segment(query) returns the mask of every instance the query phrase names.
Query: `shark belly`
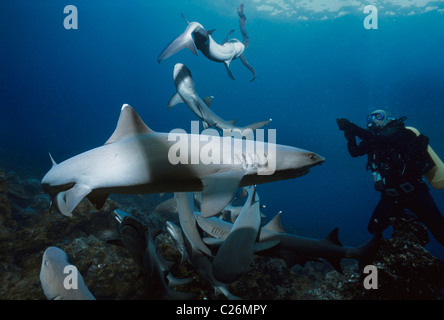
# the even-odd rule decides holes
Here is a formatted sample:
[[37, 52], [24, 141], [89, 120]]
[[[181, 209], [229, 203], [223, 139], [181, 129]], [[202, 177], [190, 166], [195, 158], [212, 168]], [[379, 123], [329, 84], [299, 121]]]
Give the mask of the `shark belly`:
[[234, 41], [230, 41], [222, 45], [220, 45], [213, 40], [211, 36], [209, 36], [209, 42], [208, 46], [206, 50], [200, 50], [204, 55], [211, 60], [217, 62], [229, 62], [239, 57], [243, 53], [245, 46], [244, 48], [243, 44], [236, 40]]

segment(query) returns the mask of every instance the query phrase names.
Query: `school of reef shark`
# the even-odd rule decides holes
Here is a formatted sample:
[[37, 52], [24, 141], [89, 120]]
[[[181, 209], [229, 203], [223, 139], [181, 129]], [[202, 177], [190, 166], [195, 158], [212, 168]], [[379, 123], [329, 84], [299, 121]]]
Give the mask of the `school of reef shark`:
[[[179, 226], [170, 221], [166, 222], [166, 229], [182, 256], [181, 264], [188, 261], [201, 278], [209, 282], [217, 295], [222, 295], [228, 299], [240, 299], [229, 292], [227, 285], [237, 280], [248, 270], [254, 255], [282, 258], [289, 267], [312, 260], [325, 260], [339, 271], [341, 258], [353, 258], [363, 262], [375, 251], [376, 237], [359, 248], [343, 246], [338, 239], [338, 229], [333, 230], [325, 239], [312, 239], [286, 233], [281, 224], [279, 213], [261, 228], [262, 212], [256, 185], [305, 176], [310, 168], [321, 164], [326, 160], [316, 153], [294, 147], [264, 142], [260, 154], [257, 148], [247, 149], [248, 140], [241, 137], [219, 137], [182, 133], [175, 136], [185, 143], [180, 151], [182, 162], [171, 163], [171, 152], [178, 140], [171, 140], [168, 133], [154, 131], [147, 126], [132, 107], [126, 104], [122, 107], [115, 131], [105, 144], [57, 164], [51, 156], [52, 167], [41, 181], [42, 189], [51, 196], [51, 207], [63, 215], [72, 216], [73, 211], [86, 196], [98, 209], [102, 208], [109, 194], [173, 193], [174, 197], [159, 205], [157, 211], [177, 212]], [[119, 224], [120, 238], [108, 242], [126, 248], [135, 263], [142, 267], [150, 279], [160, 284], [164, 299], [192, 299], [194, 294], [174, 290], [177, 286], [190, 282], [193, 278], [179, 278], [171, 272], [172, 262], [164, 259], [156, 247], [158, 232], [154, 232], [143, 221], [121, 210], [114, 210], [115, 217]], [[211, 36], [213, 31], [207, 31], [199, 22], [188, 22], [185, 31], [171, 42], [158, 57], [158, 63], [186, 47], [197, 55], [197, 49], [210, 60], [224, 64], [230, 78], [234, 79], [229, 69], [230, 62], [238, 58], [256, 77], [256, 72], [248, 63], [243, 54], [250, 41], [245, 29], [246, 20], [242, 5], [237, 9], [243, 41], [228, 38], [233, 30], [220, 45]], [[185, 65], [179, 63], [174, 66], [173, 78], [177, 91], [168, 103], [168, 108], [183, 102], [202, 121], [204, 128], [211, 127], [220, 130], [255, 130], [267, 125], [271, 119], [244, 126], [235, 126], [233, 121], [224, 121], [208, 106], [212, 98], [199, 98], [191, 73]], [[95, 299], [80, 276], [78, 290], [67, 290], [63, 284], [65, 276], [64, 268], [71, 264], [66, 253], [58, 247], [49, 247], [43, 254], [40, 276], [41, 285], [47, 299]], [[218, 150], [224, 161], [209, 163], [191, 161], [209, 149]], [[240, 206], [232, 205], [237, 194], [244, 204]], [[229, 143], [229, 149], [222, 149], [222, 140]]]

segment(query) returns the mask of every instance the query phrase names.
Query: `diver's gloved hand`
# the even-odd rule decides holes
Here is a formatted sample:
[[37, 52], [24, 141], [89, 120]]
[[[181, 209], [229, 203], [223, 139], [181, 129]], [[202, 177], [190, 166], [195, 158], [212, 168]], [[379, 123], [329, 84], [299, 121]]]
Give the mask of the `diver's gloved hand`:
[[341, 119], [336, 119], [337, 125], [338, 123], [339, 130], [344, 131], [351, 131], [352, 127], [353, 124], [347, 119], [345, 118], [339, 118]]

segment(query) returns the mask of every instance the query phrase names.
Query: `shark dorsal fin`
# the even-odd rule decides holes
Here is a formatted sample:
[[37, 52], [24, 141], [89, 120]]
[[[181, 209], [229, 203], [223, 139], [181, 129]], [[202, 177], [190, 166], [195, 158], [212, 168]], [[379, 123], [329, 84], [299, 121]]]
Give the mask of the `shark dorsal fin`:
[[330, 232], [328, 236], [323, 240], [339, 246], [342, 246], [338, 238], [338, 228], [336, 228]]
[[214, 96], [209, 96], [204, 98], [203, 99], [204, 103], [210, 108], [211, 103], [214, 98]]
[[55, 167], [57, 164], [54, 160], [50, 152], [49, 155], [49, 156], [52, 163], [52, 167]]
[[281, 215], [282, 211], [279, 211], [274, 218], [267, 223], [263, 228], [266, 229], [276, 232], [281, 233], [285, 233], [285, 231], [282, 226], [281, 221]]
[[146, 126], [146, 125], [134, 109], [128, 104], [124, 104], [121, 110], [121, 112], [116, 128], [114, 132], [105, 144], [110, 144], [123, 139], [135, 136], [152, 132], [152, 130]]

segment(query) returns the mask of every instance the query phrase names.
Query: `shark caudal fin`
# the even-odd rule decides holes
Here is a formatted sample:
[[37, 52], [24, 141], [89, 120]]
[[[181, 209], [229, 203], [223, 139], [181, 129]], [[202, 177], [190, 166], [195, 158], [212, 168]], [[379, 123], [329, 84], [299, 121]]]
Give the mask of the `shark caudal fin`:
[[193, 22], [188, 22], [187, 20], [188, 25], [184, 32], [172, 41], [162, 52], [158, 57], [157, 61], [159, 63], [163, 60], [167, 59], [169, 57], [185, 48], [187, 48], [191, 51], [197, 56], [197, 48], [194, 42], [193, 36], [192, 35], [195, 30], [199, 28], [203, 28], [199, 23]]

